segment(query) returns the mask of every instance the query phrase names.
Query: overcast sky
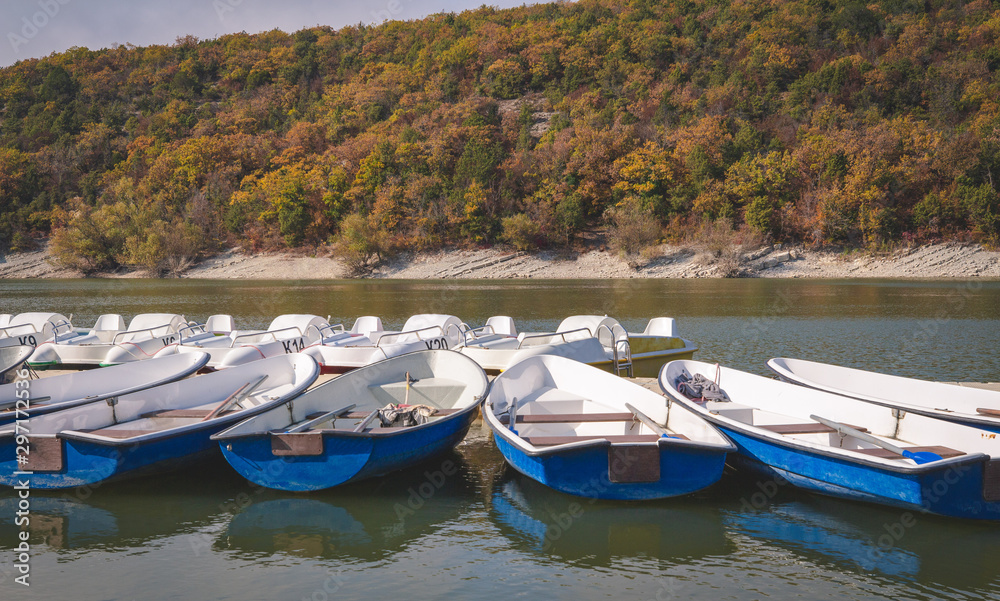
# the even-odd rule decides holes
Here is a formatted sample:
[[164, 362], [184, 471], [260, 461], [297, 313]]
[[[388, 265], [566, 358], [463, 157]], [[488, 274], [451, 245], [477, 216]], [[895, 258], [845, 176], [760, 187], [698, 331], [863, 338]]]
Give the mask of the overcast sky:
[[316, 25], [326, 25], [336, 28], [359, 23], [379, 23], [388, 19], [409, 20], [440, 12], [458, 12], [486, 4], [503, 8], [531, 3], [521, 0], [193, 0], [0, 0], [0, 30], [4, 38], [0, 43], [0, 68], [24, 59], [44, 56], [76, 46], [98, 49], [128, 43], [140, 46], [155, 44], [173, 44], [177, 37], [191, 34], [203, 40], [229, 33], [244, 31], [254, 33], [276, 28], [289, 32]]

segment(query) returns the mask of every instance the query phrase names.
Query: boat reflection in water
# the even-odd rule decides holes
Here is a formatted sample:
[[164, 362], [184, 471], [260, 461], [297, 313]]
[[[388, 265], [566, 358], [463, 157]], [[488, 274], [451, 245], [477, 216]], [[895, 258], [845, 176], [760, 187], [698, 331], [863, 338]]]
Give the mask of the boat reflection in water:
[[[229, 515], [236, 502], [236, 496], [248, 489], [248, 485], [232, 471], [220, 456], [198, 464], [198, 478], [193, 478], [186, 472], [162, 475], [154, 478], [143, 478], [100, 487], [71, 489], [64, 491], [33, 491], [30, 500], [30, 519], [27, 526], [32, 547], [43, 546], [57, 550], [73, 550], [95, 548], [128, 548], [171, 536], [196, 531], [217, 521], [220, 515]], [[15, 523], [18, 499], [14, 491], [5, 491], [0, 500], [0, 549], [12, 548], [17, 545], [20, 527]]]
[[729, 554], [735, 547], [726, 537], [718, 507], [697, 494], [682, 498], [639, 502], [604, 501], [581, 498], [558, 492], [508, 469], [504, 475], [496, 480], [492, 489], [490, 517], [504, 536], [521, 550], [589, 564], [608, 565], [609, 560], [626, 557], [645, 557], [668, 561], [692, 559]]
[[[1000, 564], [995, 560], [1000, 554], [1000, 524], [952, 519], [872, 505], [861, 505], [841, 500], [788, 491], [778, 501], [756, 510], [744, 505], [741, 510], [727, 511], [724, 523], [731, 536], [745, 535], [757, 545], [762, 543], [776, 546], [814, 564], [832, 566], [838, 570], [884, 578], [887, 583], [909, 580], [932, 589], [939, 587], [990, 590], [1000, 575]], [[963, 562], [953, 561], [956, 553], [962, 554]]]
[[[62, 498], [35, 497], [31, 501], [31, 513], [29, 523], [30, 541], [36, 545], [44, 545], [53, 549], [78, 549], [98, 546], [104, 542], [117, 538], [120, 531], [119, 521], [115, 514], [107, 510], [70, 497]], [[18, 533], [21, 529], [14, 523], [18, 502], [17, 498], [0, 498], [0, 548], [13, 548], [18, 540]]]
[[407, 548], [409, 544], [464, 516], [477, 499], [471, 473], [460, 454], [452, 452], [392, 475], [311, 494], [307, 497], [264, 488], [246, 508], [234, 516], [214, 545], [215, 549], [234, 551], [252, 558], [268, 557], [275, 554], [307, 558], [356, 558], [364, 560], [383, 559]]

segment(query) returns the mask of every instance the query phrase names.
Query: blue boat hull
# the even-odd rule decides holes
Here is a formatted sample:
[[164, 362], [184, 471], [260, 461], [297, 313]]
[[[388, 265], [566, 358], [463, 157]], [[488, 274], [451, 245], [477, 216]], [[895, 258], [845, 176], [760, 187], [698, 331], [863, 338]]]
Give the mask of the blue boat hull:
[[235, 470], [250, 481], [268, 488], [290, 491], [311, 491], [325, 489], [400, 470], [453, 448], [464, 438], [477, 413], [478, 406], [473, 406], [461, 412], [424, 425], [400, 429], [390, 434], [361, 434], [328, 431], [322, 432], [323, 450], [321, 454], [312, 456], [277, 456], [273, 454], [270, 434], [263, 434], [220, 440], [219, 444], [226, 459]]
[[28, 478], [32, 489], [62, 489], [95, 485], [110, 480], [171, 470], [181, 464], [194, 460], [203, 455], [214, 452], [215, 444], [209, 437], [219, 428], [211, 428], [137, 444], [103, 444], [73, 439], [63, 439], [63, 469], [58, 472], [35, 472], [29, 476], [19, 476], [14, 474], [19, 468], [15, 460], [15, 447], [13, 438], [5, 439], [0, 445], [0, 457], [11, 459], [0, 462], [0, 484], [14, 486]]
[[896, 471], [868, 463], [857, 462], [788, 445], [784, 445], [715, 423], [736, 444], [739, 452], [731, 456], [731, 462], [737, 469], [756, 472], [802, 489], [842, 498], [875, 503], [945, 516], [980, 519], [1000, 519], [1000, 502], [984, 500], [985, 461], [980, 458], [962, 463], [951, 462], [940, 468], [915, 471]]
[[494, 436], [495, 443], [507, 461], [519, 472], [558, 491], [579, 496], [601, 499], [622, 500], [649, 500], [689, 494], [710, 486], [721, 478], [726, 456], [725, 450], [711, 450], [699, 447], [663, 444], [659, 445], [660, 474], [657, 482], [612, 482], [609, 476], [609, 445], [592, 445], [559, 452], [529, 455], [500, 436]]

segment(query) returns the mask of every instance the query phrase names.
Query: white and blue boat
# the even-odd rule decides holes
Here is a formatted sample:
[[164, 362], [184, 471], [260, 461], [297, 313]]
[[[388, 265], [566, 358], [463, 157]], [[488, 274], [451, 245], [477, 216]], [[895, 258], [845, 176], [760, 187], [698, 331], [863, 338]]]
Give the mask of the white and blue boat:
[[270, 488], [292, 491], [320, 490], [402, 469], [454, 447], [465, 437], [489, 384], [485, 372], [472, 360], [456, 352], [444, 350], [426, 350], [390, 358], [346, 373], [286, 403], [238, 424], [214, 436], [226, 458], [236, 471], [252, 482]]
[[[833, 496], [888, 505], [909, 510], [963, 518], [1000, 519], [1000, 440], [996, 433], [803, 387], [707, 363], [692, 361], [674, 361], [663, 367], [658, 383], [675, 405], [689, 408], [717, 426], [740, 450], [732, 459], [737, 468], [757, 472], [774, 481]], [[690, 383], [699, 381], [718, 386], [729, 400], [692, 398], [680, 390], [697, 389]]]
[[696, 414], [676, 404], [668, 407], [663, 396], [602, 370], [561, 356], [538, 355], [524, 360], [505, 370], [492, 384], [483, 409], [484, 419], [493, 431], [495, 443], [508, 462], [521, 473], [561, 492], [592, 498], [638, 500], [663, 498], [691, 493], [706, 488], [720, 479], [727, 454], [736, 449], [718, 430]]
[[991, 390], [946, 383], [922, 380], [792, 358], [771, 358], [766, 365], [784, 381], [901, 410], [1000, 432], [1000, 392]]
[[281, 405], [309, 387], [318, 376], [318, 367], [313, 359], [301, 354], [272, 357], [229, 369], [182, 380], [32, 418], [28, 421], [29, 445], [26, 453], [14, 424], [0, 429], [0, 484], [14, 486], [27, 480], [32, 489], [57, 489], [95, 485], [104, 481], [168, 470], [205, 454], [216, 452], [211, 435], [245, 418]]
[[[43, 415], [81, 405], [126, 395], [185, 378], [204, 368], [208, 360], [208, 354], [196, 354], [151, 359], [141, 363], [128, 363], [95, 370], [88, 370], [0, 385], [0, 425], [5, 425], [19, 419]], [[34, 347], [24, 347], [32, 351]]]

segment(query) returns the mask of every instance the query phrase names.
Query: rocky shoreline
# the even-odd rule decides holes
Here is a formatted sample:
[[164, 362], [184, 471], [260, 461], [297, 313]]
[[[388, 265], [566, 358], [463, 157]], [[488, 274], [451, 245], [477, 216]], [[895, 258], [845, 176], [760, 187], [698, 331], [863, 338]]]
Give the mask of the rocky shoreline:
[[[662, 246], [638, 266], [631, 265], [615, 253], [604, 250], [522, 253], [494, 249], [472, 250], [453, 250], [397, 256], [366, 277], [404, 279], [489, 279], [512, 278], [565, 279], [693, 278], [704, 277], [827, 278], [1000, 278], [1000, 252], [987, 250], [978, 245], [947, 243], [914, 247], [880, 255], [857, 252], [850, 253], [768, 246], [727, 261], [684, 247]], [[183, 273], [180, 277], [210, 279], [336, 279], [349, 277], [349, 269], [337, 258], [276, 253], [254, 254], [233, 249], [201, 261]], [[0, 256], [0, 278], [79, 278], [84, 274], [56, 265], [46, 249]], [[136, 278], [149, 277], [145, 271], [101, 274], [109, 278]]]

